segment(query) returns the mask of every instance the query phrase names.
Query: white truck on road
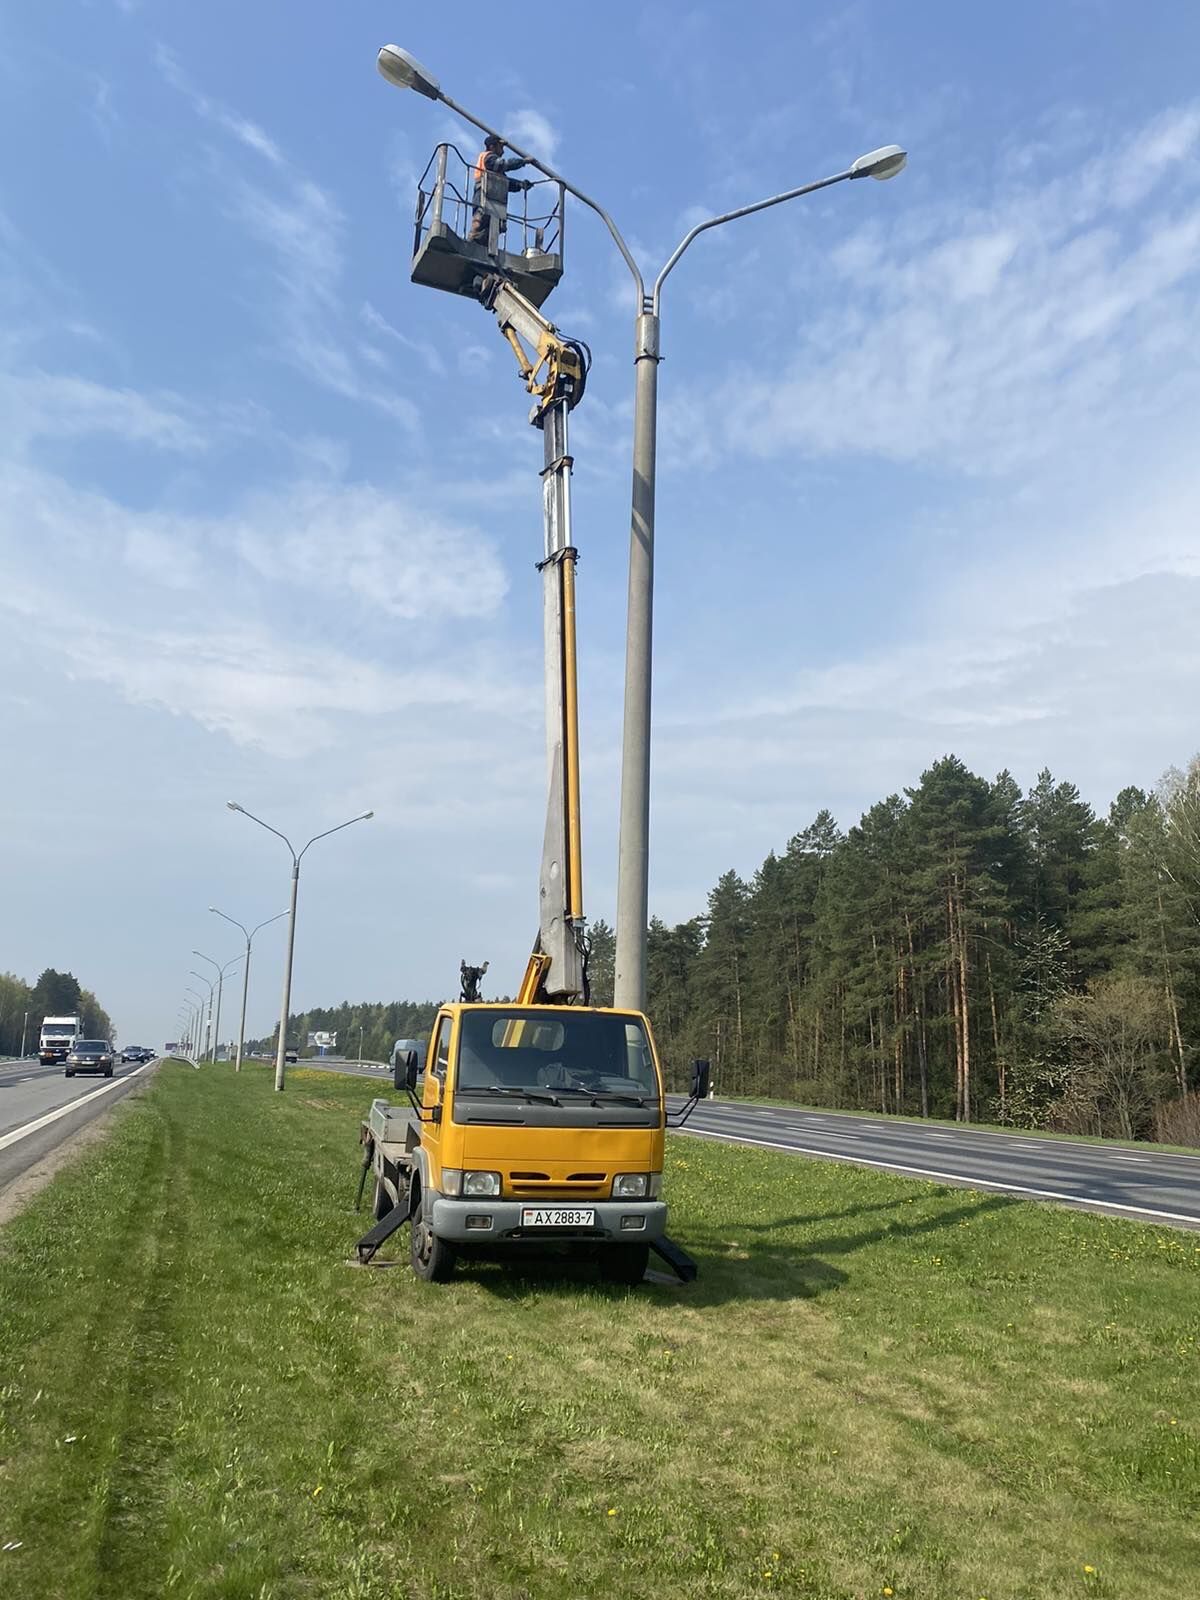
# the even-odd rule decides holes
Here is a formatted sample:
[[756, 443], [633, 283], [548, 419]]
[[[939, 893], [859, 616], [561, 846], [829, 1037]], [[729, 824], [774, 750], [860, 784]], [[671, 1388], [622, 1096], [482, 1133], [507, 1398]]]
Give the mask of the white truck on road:
[[55, 1017], [48, 1016], [43, 1019], [39, 1041], [39, 1059], [42, 1065], [63, 1062], [82, 1032], [82, 1019], [76, 1015]]

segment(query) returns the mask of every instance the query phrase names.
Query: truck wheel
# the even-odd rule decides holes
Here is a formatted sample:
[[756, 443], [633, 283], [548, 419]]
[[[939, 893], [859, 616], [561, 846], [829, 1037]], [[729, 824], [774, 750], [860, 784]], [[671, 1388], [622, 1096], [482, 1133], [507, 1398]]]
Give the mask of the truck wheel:
[[456, 1262], [456, 1254], [452, 1246], [434, 1235], [431, 1228], [424, 1196], [419, 1192], [411, 1224], [411, 1263], [414, 1274], [427, 1282], [445, 1282], [452, 1276]]
[[392, 1199], [381, 1178], [376, 1176], [373, 1204], [373, 1215], [376, 1221], [382, 1220], [393, 1208]]
[[64, 1076], [67, 1078], [73, 1078], [74, 1072], [70, 1069], [65, 1069]]
[[600, 1255], [599, 1268], [601, 1281], [609, 1284], [635, 1286], [641, 1283], [647, 1269], [649, 1257], [649, 1247], [644, 1244], [633, 1245], [623, 1244], [606, 1249]]

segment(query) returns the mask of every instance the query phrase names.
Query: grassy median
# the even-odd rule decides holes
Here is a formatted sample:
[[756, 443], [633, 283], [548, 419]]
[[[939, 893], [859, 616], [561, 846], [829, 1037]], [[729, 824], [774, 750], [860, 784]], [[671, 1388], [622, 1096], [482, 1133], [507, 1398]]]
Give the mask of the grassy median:
[[470, 1267], [445, 1288], [417, 1283], [405, 1269], [352, 1269], [357, 1121], [374, 1091], [371, 1083], [303, 1070], [275, 1097], [266, 1071], [164, 1067], [146, 1098], [122, 1111], [108, 1141], [65, 1172], [0, 1237], [0, 1590], [7, 1600], [334, 1596], [362, 1600], [614, 1600], [650, 1596], [912, 1597], [916, 1600], [1047, 1600], [1064, 1595], [1150, 1600], [1193, 1592], [1200, 1560], [1200, 1237], [759, 1151], [674, 1140], [668, 1162], [676, 1235], [701, 1262], [696, 1285], [604, 1289], [586, 1275]]

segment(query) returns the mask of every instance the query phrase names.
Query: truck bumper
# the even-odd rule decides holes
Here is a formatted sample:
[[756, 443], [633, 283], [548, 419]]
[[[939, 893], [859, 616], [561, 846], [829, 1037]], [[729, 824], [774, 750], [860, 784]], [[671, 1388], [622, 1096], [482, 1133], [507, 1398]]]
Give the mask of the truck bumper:
[[[571, 1242], [646, 1243], [665, 1236], [668, 1207], [661, 1201], [607, 1201], [588, 1202], [570, 1206], [562, 1200], [537, 1202], [487, 1198], [451, 1199], [436, 1197], [433, 1204], [432, 1228], [435, 1236], [455, 1243], [529, 1245]], [[524, 1226], [522, 1213], [557, 1209], [586, 1210], [593, 1213], [593, 1226], [573, 1225], [564, 1227]]]

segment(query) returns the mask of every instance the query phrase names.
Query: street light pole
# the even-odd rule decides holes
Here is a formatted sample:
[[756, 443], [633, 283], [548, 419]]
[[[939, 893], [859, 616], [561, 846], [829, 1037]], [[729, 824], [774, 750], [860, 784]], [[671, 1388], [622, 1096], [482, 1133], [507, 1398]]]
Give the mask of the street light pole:
[[246, 816], [282, 840], [289, 851], [293, 863], [283, 984], [276, 1059], [275, 1092], [283, 1092], [285, 1087], [286, 1032], [289, 1013], [294, 947], [296, 911], [301, 861], [309, 848], [316, 842], [358, 822], [371, 819], [375, 812], [368, 811], [314, 836], [297, 853], [287, 836], [247, 810], [237, 802], [227, 801], [227, 808]]
[[27, 1010], [24, 1014], [21, 1040], [20, 1059], [24, 1059], [29, 1012]]
[[250, 964], [252, 940], [260, 929], [287, 915], [286, 911], [266, 920], [248, 932], [244, 925], [213, 906], [209, 906], [210, 913], [216, 914], [240, 929], [246, 939], [244, 976], [239, 1031], [234, 1072], [240, 1072], [242, 1062]]
[[446, 105], [480, 130], [501, 137], [509, 148], [596, 213], [606, 225], [632, 276], [636, 298], [633, 457], [618, 866], [614, 1002], [618, 1007], [645, 1011], [648, 902], [651, 694], [658, 367], [660, 360], [660, 309], [662, 284], [693, 240], [703, 231], [848, 179], [892, 177], [904, 167], [908, 156], [898, 145], [887, 146], [860, 157], [847, 170], [707, 220], [692, 228], [665, 263], [648, 295], [636, 261], [608, 212], [541, 160], [502, 135], [446, 95], [435, 77], [408, 52], [395, 45], [384, 45], [377, 55], [377, 69], [391, 83]]
[[193, 1007], [195, 1014], [193, 1026], [193, 1054], [198, 1062], [199, 1055], [200, 1021], [203, 1015], [204, 997], [189, 986], [185, 989], [185, 993], [194, 997], [196, 1003]]
[[218, 973], [216, 992], [216, 1018], [213, 1037], [210, 1042], [210, 1060], [215, 1066], [216, 1060], [216, 1051], [219, 1044], [220, 1015], [224, 976], [241, 960], [241, 956], [234, 958], [222, 967], [212, 958], [197, 950], [193, 950], [192, 954], [204, 959], [216, 969]]
[[[194, 969], [189, 969], [189, 975], [195, 976], [207, 984], [209, 993], [208, 1000], [207, 1036], [209, 1042], [211, 1042], [212, 1034], [212, 1018], [214, 986], [210, 980], [204, 975], [199, 973]], [[201, 1059], [205, 1046], [202, 1036], [201, 1046], [197, 1054], [197, 1060]], [[203, 1010], [203, 996], [201, 1002]]]

